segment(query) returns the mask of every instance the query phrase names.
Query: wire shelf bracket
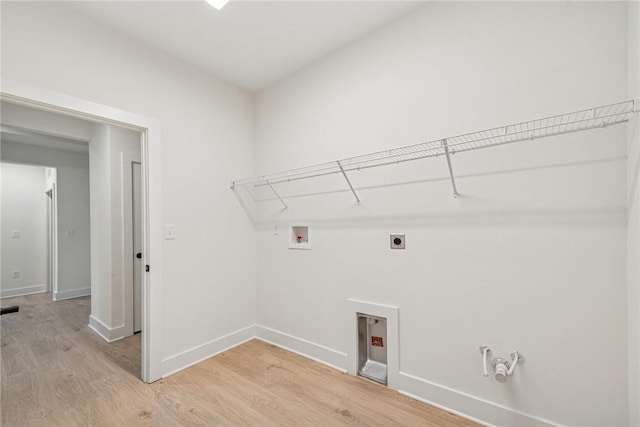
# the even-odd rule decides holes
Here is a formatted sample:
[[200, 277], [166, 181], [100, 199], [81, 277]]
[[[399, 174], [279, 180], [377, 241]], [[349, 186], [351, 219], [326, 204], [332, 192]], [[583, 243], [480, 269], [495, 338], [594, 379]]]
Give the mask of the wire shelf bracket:
[[275, 195], [280, 201], [283, 205], [285, 210], [289, 208], [282, 198], [275, 189], [268, 179], [265, 178], [265, 181], [267, 185], [268, 185]]
[[340, 170], [348, 185], [356, 200], [357, 204], [360, 204], [360, 200], [351, 183], [346, 173], [339, 160], [336, 162]]
[[446, 139], [442, 139], [442, 144], [444, 148], [448, 167], [449, 172], [452, 185], [454, 198], [455, 198], [459, 195], [457, 189], [454, 175], [453, 171], [450, 157], [450, 153]]
[[362, 155], [344, 159], [258, 176], [232, 181], [231, 187], [238, 197], [235, 187], [240, 186], [259, 188], [267, 185], [287, 210], [287, 204], [273, 187], [278, 184], [334, 174], [342, 174], [359, 205], [361, 201], [348, 176], [350, 172], [433, 157], [442, 156], [446, 157], [454, 197], [459, 195], [457, 188], [451, 160], [453, 154], [493, 147], [519, 142], [532, 141], [543, 138], [606, 127], [627, 122], [632, 116], [640, 111], [640, 99], [634, 99], [558, 115], [507, 125], [421, 143]]

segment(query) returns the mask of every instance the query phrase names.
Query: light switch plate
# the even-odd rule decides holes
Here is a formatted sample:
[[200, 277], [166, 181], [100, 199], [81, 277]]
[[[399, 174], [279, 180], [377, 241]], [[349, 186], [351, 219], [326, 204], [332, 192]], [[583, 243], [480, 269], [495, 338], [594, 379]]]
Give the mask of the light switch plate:
[[173, 225], [167, 224], [169, 225], [165, 225], [165, 240], [173, 240], [176, 238], [175, 235], [175, 225]]
[[390, 236], [390, 248], [393, 249], [405, 249], [405, 234], [403, 233], [391, 233]]
[[20, 231], [12, 231], [11, 235], [13, 239], [14, 238], [20, 238]]

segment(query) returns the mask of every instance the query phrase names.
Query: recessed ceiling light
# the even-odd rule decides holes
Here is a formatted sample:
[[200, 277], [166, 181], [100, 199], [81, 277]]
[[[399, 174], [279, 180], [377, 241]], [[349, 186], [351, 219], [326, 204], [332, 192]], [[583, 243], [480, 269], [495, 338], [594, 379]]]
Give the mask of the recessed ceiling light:
[[229, 1], [230, 0], [206, 0], [207, 3], [217, 9], [217, 10], [221, 10]]

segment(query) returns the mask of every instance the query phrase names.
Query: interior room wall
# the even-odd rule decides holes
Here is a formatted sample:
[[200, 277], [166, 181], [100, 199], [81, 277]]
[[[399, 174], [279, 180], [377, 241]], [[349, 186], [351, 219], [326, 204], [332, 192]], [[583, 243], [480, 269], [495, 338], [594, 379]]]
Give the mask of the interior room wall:
[[[627, 361], [625, 261], [625, 125], [452, 156], [460, 197], [453, 198], [445, 159], [439, 158], [350, 174], [362, 202], [358, 207], [345, 181], [339, 176], [277, 186], [284, 195], [296, 191], [314, 196], [287, 199], [287, 210], [272, 196], [258, 208], [258, 335], [346, 370], [351, 343], [349, 298], [399, 307], [400, 391], [496, 425], [627, 425]], [[620, 101], [627, 98], [627, 7], [626, 3], [478, 2], [434, 2], [263, 91], [256, 95], [256, 173], [287, 169]], [[495, 357], [508, 357], [515, 349], [527, 357], [506, 385], [482, 376], [480, 344], [489, 344]], [[288, 221], [309, 221], [313, 231], [313, 249], [306, 251], [288, 249]], [[406, 232], [406, 250], [389, 250], [389, 233]], [[617, 362], [603, 365], [604, 354], [615, 354]]]
[[111, 159], [109, 146], [111, 127], [106, 125], [97, 125], [89, 145], [90, 199], [90, 212], [91, 222], [90, 229], [91, 257], [90, 261], [91, 269], [91, 304], [90, 325], [108, 339], [110, 339], [110, 331], [114, 323], [112, 316], [112, 293], [111, 289], [112, 275], [112, 233], [111, 182], [110, 171]]
[[[628, 126], [627, 167], [627, 184], [628, 216], [627, 241], [627, 273], [628, 305], [628, 343], [629, 351], [628, 355], [629, 371], [629, 425], [640, 425], [640, 261], [640, 185], [639, 181], [640, 167], [640, 119], [637, 114]], [[628, 97], [640, 101], [640, 2], [630, 2], [628, 17]]]
[[[1, 237], [2, 253], [1, 268], [0, 297], [9, 297], [46, 291], [47, 285], [46, 217], [45, 190], [45, 169], [41, 167], [2, 163], [0, 167], [1, 171]], [[20, 278], [14, 278], [12, 274], [16, 271], [20, 273]], [[18, 239], [13, 236], [14, 232], [20, 232]]]
[[155, 291], [163, 293], [163, 374], [174, 371], [252, 336], [254, 332], [256, 303], [255, 282], [255, 234], [229, 187], [230, 181], [237, 176], [250, 175], [253, 171], [253, 108], [250, 94], [207, 73], [185, 64], [85, 17], [58, 2], [40, 3], [10, 2], [2, 5], [2, 78], [16, 81], [136, 113], [159, 120], [162, 131], [162, 184], [163, 210], [153, 214], [161, 217], [163, 223], [175, 225], [175, 240], [166, 240], [163, 250], [163, 287]]
[[123, 155], [130, 161], [141, 161], [140, 134], [134, 131], [112, 126], [98, 125], [93, 138], [89, 144], [91, 195], [92, 233], [92, 257], [91, 262], [93, 274], [92, 287], [95, 292], [92, 301], [91, 326], [109, 340], [114, 340], [133, 334], [132, 318], [126, 317], [126, 307], [132, 307], [133, 290], [126, 289], [127, 283], [124, 278], [126, 245], [131, 243], [131, 236], [127, 232], [124, 204], [125, 199], [132, 199], [131, 188], [125, 186], [125, 172], [123, 162]]
[[36, 165], [46, 167], [57, 168], [58, 269], [58, 291], [52, 296], [57, 300], [89, 295], [91, 275], [90, 270], [90, 247], [89, 186], [89, 159], [87, 153], [67, 151], [21, 143], [2, 141], [1, 161], [27, 165]]
[[[131, 232], [126, 223], [131, 221], [131, 217], [125, 217], [124, 204], [125, 199], [132, 200], [132, 185], [125, 186], [126, 181], [124, 168], [128, 167], [130, 172], [131, 166], [122, 164], [124, 160], [141, 162], [140, 133], [117, 127], [111, 127], [110, 139], [111, 175], [111, 204], [113, 224], [112, 231], [112, 278], [112, 300], [119, 302], [112, 305], [112, 319], [118, 324], [125, 325], [125, 334], [133, 334], [133, 319], [126, 318], [126, 309], [133, 306], [133, 289], [126, 286], [131, 284], [124, 279], [125, 262], [124, 254], [127, 253], [125, 245], [132, 246], [132, 237]], [[119, 303], [126, 300], [125, 304]]]

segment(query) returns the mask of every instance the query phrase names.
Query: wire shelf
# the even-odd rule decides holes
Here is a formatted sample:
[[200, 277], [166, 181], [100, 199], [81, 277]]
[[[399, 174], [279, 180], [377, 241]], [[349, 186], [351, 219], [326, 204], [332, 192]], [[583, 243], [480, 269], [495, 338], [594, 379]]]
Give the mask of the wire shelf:
[[286, 207], [284, 203], [273, 187], [277, 184], [333, 174], [343, 174], [357, 201], [360, 202], [347, 176], [348, 172], [439, 156], [446, 156], [448, 163], [455, 195], [457, 195], [454, 178], [451, 168], [450, 155], [458, 153], [553, 136], [599, 128], [627, 122], [631, 115], [640, 111], [640, 100], [629, 100], [621, 102], [539, 119], [492, 128], [460, 135], [407, 146], [371, 153], [349, 158], [233, 181], [232, 189], [239, 185], [260, 187], [268, 186]]

